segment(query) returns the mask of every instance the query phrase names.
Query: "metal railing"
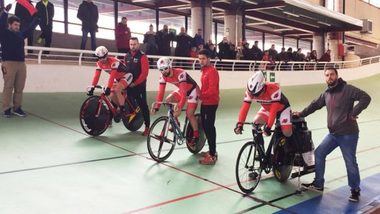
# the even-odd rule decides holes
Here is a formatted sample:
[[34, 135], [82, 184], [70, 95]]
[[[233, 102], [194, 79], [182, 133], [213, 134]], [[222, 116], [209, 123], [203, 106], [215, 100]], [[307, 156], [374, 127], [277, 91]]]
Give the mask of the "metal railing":
[[[365, 58], [359, 60], [349, 61], [321, 62], [276, 62], [260, 61], [238, 60], [229, 60], [225, 59], [221, 60], [212, 60], [212, 62], [217, 69], [221, 71], [247, 71], [258, 70], [281, 71], [310, 71], [323, 70], [331, 67], [339, 69], [346, 68], [353, 68], [380, 62], [380, 56], [373, 57]], [[80, 65], [92, 63], [96, 61], [96, 57], [94, 57], [94, 52], [89, 50], [68, 49], [60, 48], [51, 48], [31, 46], [26, 46], [24, 50], [31, 50], [35, 53], [26, 55], [29, 61], [37, 61], [38, 65], [44, 62], [54, 61], [62, 61], [74, 63]], [[169, 56], [173, 61], [173, 66], [178, 66], [186, 70], [199, 70], [200, 66], [197, 58], [181, 57]], [[151, 68], [156, 68], [156, 61], [163, 56], [152, 55], [148, 55]], [[117, 53], [111, 52], [108, 54], [122, 58], [126, 54], [122, 53]], [[47, 50], [50, 54], [44, 54]]]

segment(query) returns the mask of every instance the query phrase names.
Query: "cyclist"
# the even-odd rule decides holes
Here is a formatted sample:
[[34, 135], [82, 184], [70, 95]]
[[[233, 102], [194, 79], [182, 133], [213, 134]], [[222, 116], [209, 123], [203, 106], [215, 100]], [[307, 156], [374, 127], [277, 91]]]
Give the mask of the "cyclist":
[[162, 102], [165, 93], [166, 83], [171, 83], [178, 87], [178, 89], [174, 91], [166, 98], [166, 102], [177, 103], [174, 109], [174, 116], [177, 118], [181, 113], [183, 107], [187, 101], [187, 106], [186, 115], [193, 129], [193, 137], [190, 143], [190, 146], [195, 146], [195, 144], [199, 138], [198, 125], [197, 120], [194, 114], [197, 107], [199, 94], [199, 88], [197, 84], [183, 69], [179, 68], [173, 68], [171, 60], [167, 57], [161, 57], [157, 62], [157, 67], [161, 74], [159, 81], [159, 89], [156, 98], [156, 103], [151, 110], [151, 113], [154, 114], [159, 110], [160, 106], [159, 102]]
[[126, 95], [123, 91], [133, 82], [133, 75], [128, 70], [126, 66], [120, 60], [115, 57], [108, 56], [108, 52], [107, 48], [103, 46], [99, 46], [95, 51], [95, 55], [97, 56], [98, 60], [96, 65], [97, 65], [94, 77], [92, 82], [92, 86], [88, 90], [87, 95], [92, 96], [95, 88], [99, 80], [102, 70], [110, 75], [107, 86], [104, 92], [106, 96], [111, 95], [111, 100], [118, 105], [119, 109], [119, 113], [114, 117], [115, 122], [120, 122], [121, 116], [121, 112], [124, 112], [124, 107]]
[[245, 121], [252, 101], [256, 101], [257, 103], [261, 104], [261, 108], [257, 113], [254, 119], [254, 123], [264, 125], [264, 135], [269, 136], [271, 128], [277, 118], [281, 124], [281, 128], [282, 132], [287, 139], [291, 137], [292, 133], [291, 112], [290, 105], [287, 98], [282, 93], [280, 88], [278, 84], [274, 83], [265, 82], [265, 78], [262, 72], [256, 72], [248, 81], [243, 104], [240, 110], [238, 121], [234, 130], [235, 134], [241, 134], [243, 130], [243, 124]]

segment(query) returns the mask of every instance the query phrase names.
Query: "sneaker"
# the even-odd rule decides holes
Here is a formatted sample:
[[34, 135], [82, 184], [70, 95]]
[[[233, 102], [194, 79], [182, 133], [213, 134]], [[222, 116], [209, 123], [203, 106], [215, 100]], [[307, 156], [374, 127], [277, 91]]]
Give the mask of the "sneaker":
[[212, 156], [209, 154], [205, 155], [199, 162], [200, 164], [205, 165], [213, 165], [215, 164], [217, 160], [216, 156]]
[[[205, 157], [205, 156], [210, 154], [208, 150], [207, 152], [202, 152], [199, 154], [203, 157]], [[215, 158], [218, 159], [218, 154], [216, 151], [215, 156]]]
[[11, 116], [11, 108], [8, 109], [3, 112], [3, 116], [6, 118], [10, 118]]
[[360, 191], [361, 190], [351, 190], [351, 196], [349, 197], [349, 201], [353, 202], [357, 202], [359, 201]]
[[18, 116], [21, 117], [26, 117], [26, 113], [20, 108], [22, 107], [17, 108], [17, 109], [13, 111], [13, 114]]
[[301, 186], [310, 190], [313, 190], [319, 192], [323, 192], [324, 188], [322, 187], [320, 187], [316, 186], [314, 181], [311, 183], [307, 183], [309, 184], [302, 183]]
[[144, 136], [148, 136], [149, 135], [149, 131], [150, 131], [149, 127], [146, 126], [143, 133], [141, 134]]

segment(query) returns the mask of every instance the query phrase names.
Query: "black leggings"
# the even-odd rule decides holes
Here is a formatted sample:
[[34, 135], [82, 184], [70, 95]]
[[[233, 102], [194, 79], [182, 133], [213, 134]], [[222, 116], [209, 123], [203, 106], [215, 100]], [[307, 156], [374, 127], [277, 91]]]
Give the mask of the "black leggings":
[[145, 126], [149, 127], [150, 125], [150, 119], [149, 108], [147, 103], [146, 90], [146, 83], [142, 83], [142, 84], [137, 86], [133, 88], [128, 88], [127, 91], [128, 96], [130, 96], [133, 98], [135, 98], [138, 104], [141, 109], [144, 118], [145, 124]]
[[201, 111], [200, 109], [201, 114], [202, 124], [208, 143], [209, 147], [209, 151], [212, 156], [215, 156], [216, 152], [216, 130], [215, 125], [216, 111], [218, 107], [218, 105], [201, 105]]

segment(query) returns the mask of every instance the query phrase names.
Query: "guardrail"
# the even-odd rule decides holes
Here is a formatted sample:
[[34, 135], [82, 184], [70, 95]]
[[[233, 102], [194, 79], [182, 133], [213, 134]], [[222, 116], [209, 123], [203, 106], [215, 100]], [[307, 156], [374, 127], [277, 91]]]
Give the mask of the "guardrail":
[[[333, 67], [338, 69], [347, 68], [353, 68], [380, 62], [380, 56], [373, 57], [365, 58], [359, 60], [351, 61], [321, 62], [277, 62], [273, 63], [266, 61], [233, 60], [229, 60], [225, 59], [221, 60], [212, 60], [212, 62], [218, 70], [231, 71], [243, 71], [262, 70], [285, 71], [308, 71], [323, 70], [329, 67]], [[37, 60], [37, 64], [41, 64], [45, 61], [70, 60], [76, 62], [81, 66], [84, 62], [88, 63], [96, 61], [96, 57], [93, 56], [94, 52], [89, 50], [66, 49], [62, 48], [53, 48], [30, 46], [26, 46], [24, 50], [32, 50], [37, 52], [37, 54], [28, 54], [30, 60]], [[173, 66], [179, 66], [186, 70], [199, 70], [200, 66], [197, 58], [181, 57], [169, 56], [173, 61]], [[151, 68], [156, 68], [156, 61], [162, 56], [150, 55], [148, 57]], [[108, 54], [122, 58], [126, 54], [111, 52]], [[44, 54], [47, 50], [50, 54]], [[33, 56], [37, 56], [34, 59]]]

